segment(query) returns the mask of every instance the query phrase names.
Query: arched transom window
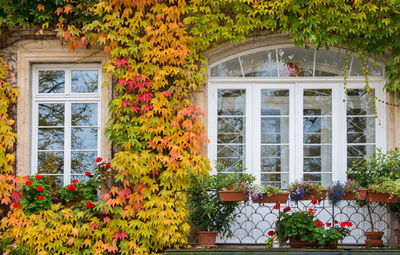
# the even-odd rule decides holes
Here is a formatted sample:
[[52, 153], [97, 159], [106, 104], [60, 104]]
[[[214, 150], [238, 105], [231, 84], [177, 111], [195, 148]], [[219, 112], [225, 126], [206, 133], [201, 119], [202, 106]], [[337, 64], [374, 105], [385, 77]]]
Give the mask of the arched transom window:
[[239, 166], [243, 166], [246, 171], [255, 175], [259, 183], [276, 185], [285, 188], [293, 181], [302, 179], [315, 181], [327, 187], [333, 181], [346, 179], [346, 170], [352, 167], [355, 160], [361, 162], [374, 153], [378, 147], [385, 147], [385, 107], [379, 103], [377, 107], [378, 119], [369, 97], [374, 96], [384, 99], [383, 84], [384, 86], [383, 67], [370, 59], [366, 61], [372, 91], [370, 95], [363, 89], [365, 85], [360, 62], [357, 56], [348, 56], [348, 69], [349, 77], [345, 91], [344, 84], [345, 65], [344, 52], [289, 47], [285, 48], [262, 48], [229, 57], [210, 66], [209, 71], [208, 96], [208, 134], [210, 138], [209, 155], [212, 162], [223, 163], [225, 172], [241, 171]]

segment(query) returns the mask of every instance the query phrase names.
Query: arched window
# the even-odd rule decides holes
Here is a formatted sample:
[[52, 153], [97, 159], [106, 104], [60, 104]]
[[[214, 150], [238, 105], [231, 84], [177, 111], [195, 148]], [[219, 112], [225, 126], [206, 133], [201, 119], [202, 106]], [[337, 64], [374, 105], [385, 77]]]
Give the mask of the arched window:
[[263, 48], [245, 52], [224, 59], [209, 66], [208, 99], [208, 134], [210, 138], [209, 156], [212, 161], [224, 163], [226, 172], [239, 171], [238, 165], [245, 166], [246, 171], [255, 175], [259, 183], [276, 185], [285, 188], [292, 182], [300, 179], [311, 180], [327, 186], [333, 181], [346, 179], [346, 170], [352, 167], [354, 159], [361, 162], [374, 153], [378, 147], [385, 147], [385, 105], [377, 104], [378, 119], [374, 107], [368, 97], [375, 96], [384, 99], [385, 95], [383, 91], [384, 79], [382, 66], [369, 59], [366, 64], [372, 89], [371, 96], [364, 89], [365, 81], [362, 75], [360, 62], [357, 56], [348, 55], [348, 71], [349, 75], [346, 93], [344, 86], [345, 64], [345, 53], [332, 50], [318, 50], [313, 48], [279, 47], [277, 48]]

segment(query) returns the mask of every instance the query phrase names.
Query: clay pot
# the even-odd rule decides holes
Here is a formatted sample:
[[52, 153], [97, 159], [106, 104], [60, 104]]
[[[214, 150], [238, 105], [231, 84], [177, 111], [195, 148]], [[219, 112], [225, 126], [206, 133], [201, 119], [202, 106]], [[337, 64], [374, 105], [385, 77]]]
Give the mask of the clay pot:
[[370, 202], [374, 202], [391, 203], [397, 203], [398, 199], [398, 197], [396, 196], [392, 196], [391, 199], [389, 194], [380, 193], [376, 193], [371, 191], [368, 191], [367, 201]]
[[383, 235], [383, 232], [365, 232], [366, 238], [365, 242], [366, 246], [371, 247], [379, 247], [383, 245], [383, 240], [381, 240]]
[[289, 241], [290, 248], [317, 248], [318, 246], [318, 244], [314, 243], [310, 243], [307, 241], [301, 241], [294, 238], [290, 238], [290, 243]]
[[279, 192], [278, 194], [270, 195], [272, 196], [263, 195], [263, 197], [259, 200], [253, 200], [254, 203], [276, 203], [283, 204], [287, 202], [289, 194], [288, 192]]
[[240, 191], [229, 190], [227, 191], [219, 191], [219, 195], [220, 201], [224, 202], [228, 201], [232, 202], [237, 201], [248, 201], [248, 195]]
[[333, 249], [337, 249], [338, 247], [338, 241], [335, 242], [337, 243], [331, 244], [332, 243], [327, 243], [325, 246], [325, 248]]
[[200, 246], [215, 247], [217, 232], [213, 231], [198, 231], [196, 232], [197, 242]]
[[67, 207], [71, 207], [79, 203], [85, 199], [83, 198], [77, 198], [70, 201], [66, 202], [65, 201], [65, 206]]
[[321, 193], [316, 192], [310, 193], [306, 193], [301, 200], [319, 200], [317, 201], [324, 200], [326, 197], [327, 191], [328, 191], [327, 189], [323, 189], [321, 192]]
[[[358, 191], [358, 198], [357, 200], [365, 200], [367, 192], [367, 189], [362, 189]], [[347, 193], [346, 192], [342, 199], [343, 200], [356, 200], [356, 197], [355, 199], [354, 195], [350, 192]]]

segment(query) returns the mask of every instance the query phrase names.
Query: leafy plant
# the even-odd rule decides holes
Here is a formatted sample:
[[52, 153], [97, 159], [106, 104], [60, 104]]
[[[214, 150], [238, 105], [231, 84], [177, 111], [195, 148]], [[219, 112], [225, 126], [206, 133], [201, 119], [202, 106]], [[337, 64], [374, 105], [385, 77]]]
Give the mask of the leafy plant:
[[379, 184], [370, 184], [367, 188], [373, 192], [380, 193], [389, 194], [391, 199], [394, 196], [400, 197], [400, 179], [398, 179], [394, 181], [392, 180], [387, 180]]
[[277, 194], [281, 191], [280, 188], [275, 186], [269, 185], [266, 186], [257, 184], [251, 184], [247, 189], [247, 191], [252, 200], [256, 201], [261, 199], [264, 195], [269, 196], [273, 196], [271, 195]]
[[361, 187], [358, 181], [353, 180], [349, 179], [347, 179], [346, 183], [344, 185], [345, 194], [347, 193], [351, 193], [356, 199], [360, 198], [357, 196], [359, 196], [358, 192], [360, 191]]
[[290, 185], [288, 189], [290, 196], [291, 200], [296, 202], [302, 199], [305, 195], [305, 194], [316, 193], [320, 193], [322, 190], [322, 186], [316, 183], [310, 182], [312, 181], [302, 182], [296, 181]]
[[345, 194], [346, 190], [345, 189], [345, 185], [340, 183], [339, 181], [335, 182], [329, 187], [328, 193], [328, 197], [330, 201], [331, 201], [333, 205], [337, 205], [342, 199]]
[[337, 242], [344, 239], [346, 236], [350, 235], [351, 230], [346, 227], [344, 227], [349, 225], [345, 224], [343, 224], [344, 226], [339, 226], [335, 226], [327, 230], [325, 230], [324, 237], [325, 240], [327, 244], [336, 244], [336, 242]]
[[203, 231], [214, 231], [231, 236], [230, 224], [234, 221], [236, 216], [235, 211], [241, 202], [221, 202], [218, 195], [217, 188], [225, 185], [225, 176], [221, 175], [216, 175], [212, 176], [208, 175], [196, 175], [192, 174], [190, 177], [190, 182], [187, 190], [190, 213], [189, 216], [190, 221], [195, 225], [198, 230]]
[[217, 184], [216, 182], [215, 184], [217, 189], [220, 190], [226, 191], [227, 190], [233, 190], [238, 191], [247, 192], [248, 186], [249, 186], [254, 182], [255, 178], [254, 176], [250, 174], [244, 173], [245, 170], [240, 166], [237, 166], [237, 169], [239, 169], [239, 172], [223, 173], [224, 169], [225, 169], [224, 165], [218, 162], [217, 161], [216, 167], [217, 165], [217, 174], [219, 175]]
[[20, 203], [26, 213], [36, 213], [41, 210], [49, 209], [52, 204], [52, 199], [51, 194], [50, 187], [40, 175], [36, 175], [28, 178], [22, 187], [22, 193], [24, 198]]

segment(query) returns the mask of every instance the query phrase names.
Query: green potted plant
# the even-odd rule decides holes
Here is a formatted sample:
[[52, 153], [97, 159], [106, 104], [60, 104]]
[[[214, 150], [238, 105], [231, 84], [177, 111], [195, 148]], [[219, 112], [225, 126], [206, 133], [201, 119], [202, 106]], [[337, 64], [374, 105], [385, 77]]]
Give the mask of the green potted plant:
[[[26, 182], [22, 185], [22, 191], [23, 199], [20, 204], [23, 208], [25, 212], [36, 213], [41, 210], [45, 210], [50, 208], [52, 204], [51, 190], [48, 184], [41, 175], [36, 175], [34, 176], [30, 176]], [[19, 206], [19, 203], [14, 203], [14, 207]]]
[[218, 190], [221, 190], [226, 184], [226, 180], [224, 175], [203, 175], [191, 174], [189, 184], [186, 190], [187, 191], [189, 207], [190, 211], [189, 215], [189, 219], [196, 230], [197, 241], [200, 245], [213, 246], [215, 245], [217, 232], [229, 236], [231, 235], [230, 227], [236, 216], [235, 211], [241, 202], [224, 202], [220, 200]]
[[[293, 212], [289, 209], [285, 208], [280, 214], [280, 220], [276, 223], [276, 227], [275, 231], [278, 236], [280, 241], [284, 242], [289, 241], [290, 248], [301, 248], [325, 246], [329, 248], [337, 248], [338, 240], [343, 240], [345, 236], [350, 235], [350, 230], [346, 228], [353, 225], [351, 222], [344, 222], [339, 225], [341, 226], [334, 226], [330, 228], [331, 223], [325, 224], [314, 216], [314, 210]], [[328, 228], [324, 229], [326, 225]]]
[[279, 187], [268, 185], [266, 186], [254, 184], [248, 187], [248, 192], [254, 203], [285, 203], [287, 202], [289, 193], [281, 191]]
[[393, 169], [398, 169], [400, 165], [400, 151], [396, 148], [393, 150], [388, 150], [387, 153], [383, 153], [380, 149], [366, 161], [361, 164], [354, 162], [354, 167], [347, 172], [348, 177], [359, 182], [361, 187], [368, 188], [367, 199], [366, 203], [359, 203], [360, 206], [367, 206], [371, 227], [371, 231], [365, 232], [366, 236], [366, 245], [375, 247], [382, 246], [383, 242], [382, 240], [383, 232], [379, 231], [375, 231], [370, 204], [370, 202], [379, 202], [386, 205], [386, 208], [397, 216], [400, 209], [398, 206], [391, 206], [390, 203], [398, 204], [398, 199], [396, 199], [397, 188], [394, 186], [398, 185], [398, 179], [400, 179], [400, 171], [393, 171]]
[[338, 181], [331, 184], [328, 190], [327, 196], [328, 194], [328, 198], [332, 203], [333, 205], [337, 205], [341, 200], [365, 200], [367, 192], [367, 189], [362, 189], [360, 188], [360, 184], [356, 181], [354, 181], [349, 179], [343, 184]]
[[220, 189], [219, 191], [219, 196], [221, 201], [248, 201], [248, 188], [252, 183], [255, 179], [252, 175], [244, 173], [230, 173], [226, 174], [219, 174], [220, 181], [219, 185]]
[[300, 200], [321, 200], [325, 199], [327, 192], [327, 190], [323, 190], [321, 185], [318, 184], [310, 181], [304, 182], [295, 181], [295, 182], [290, 185], [288, 189], [290, 196], [291, 201], [295, 201], [296, 202]]

